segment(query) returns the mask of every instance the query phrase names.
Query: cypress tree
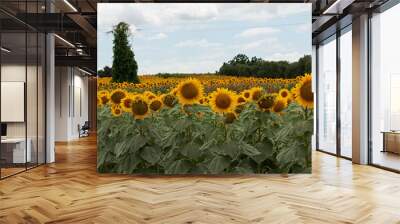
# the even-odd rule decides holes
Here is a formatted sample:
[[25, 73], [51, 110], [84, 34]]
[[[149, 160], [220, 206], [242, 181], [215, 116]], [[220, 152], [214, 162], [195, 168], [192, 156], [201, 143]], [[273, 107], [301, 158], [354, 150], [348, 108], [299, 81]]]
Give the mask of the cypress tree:
[[113, 44], [114, 44], [113, 49], [113, 54], [112, 77], [113, 82], [124, 82], [124, 81], [128, 82], [139, 83], [139, 78], [138, 80], [137, 72], [138, 66], [135, 60], [133, 50], [132, 52], [131, 46], [128, 40], [130, 33], [129, 26], [126, 22], [121, 22], [113, 28], [113, 33], [114, 37]]

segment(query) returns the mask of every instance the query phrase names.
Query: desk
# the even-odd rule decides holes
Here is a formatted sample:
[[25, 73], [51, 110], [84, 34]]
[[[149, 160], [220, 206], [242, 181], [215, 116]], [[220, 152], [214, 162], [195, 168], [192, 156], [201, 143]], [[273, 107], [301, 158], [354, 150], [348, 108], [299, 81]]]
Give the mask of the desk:
[[400, 154], [400, 132], [398, 131], [385, 131], [380, 133], [384, 134], [383, 135], [383, 151], [381, 152], [390, 152], [398, 154]]
[[25, 138], [4, 138], [6, 139], [1, 139], [2, 152], [2, 159], [6, 159], [6, 163], [12, 163], [17, 164], [22, 163], [31, 162], [31, 148], [32, 142], [30, 138], [28, 138], [26, 142], [28, 143], [26, 149], [27, 149], [25, 153]]

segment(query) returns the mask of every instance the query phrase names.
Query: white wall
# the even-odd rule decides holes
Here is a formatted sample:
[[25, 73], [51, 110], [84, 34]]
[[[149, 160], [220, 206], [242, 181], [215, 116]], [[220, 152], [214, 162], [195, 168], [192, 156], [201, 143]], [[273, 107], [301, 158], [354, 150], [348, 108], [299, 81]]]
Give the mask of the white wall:
[[[26, 68], [24, 63], [24, 65], [14, 64], [3, 64], [1, 67], [1, 81], [16, 81], [25, 82], [25, 76], [26, 72], [25, 70]], [[7, 123], [7, 137], [25, 137], [25, 123], [23, 122], [10, 122], [12, 123]], [[32, 68], [28, 67], [28, 71]], [[7, 108], [1, 108], [3, 110]]]
[[[24, 113], [26, 110], [27, 120], [22, 122], [7, 122], [7, 138], [24, 138], [25, 136], [30, 140], [32, 152], [32, 161], [35, 162], [37, 157], [40, 163], [44, 163], [45, 138], [44, 137], [45, 133], [44, 106], [44, 83], [42, 69], [43, 68], [35, 66], [15, 63], [11, 64], [2, 64], [1, 69], [2, 82], [22, 82], [26, 83], [26, 109], [23, 107], [21, 112]], [[11, 108], [1, 108], [1, 110], [8, 110]], [[6, 95], [1, 97], [7, 97]]]
[[55, 118], [55, 141], [64, 141], [68, 139], [68, 128], [69, 106], [68, 104], [69, 96], [68, 96], [70, 80], [69, 73], [69, 69], [66, 67], [56, 67], [55, 70], [55, 114], [54, 112]]
[[88, 119], [88, 78], [81, 72], [77, 69], [72, 67], [56, 67], [55, 98], [55, 141], [67, 141], [79, 138], [78, 125], [83, 125]]

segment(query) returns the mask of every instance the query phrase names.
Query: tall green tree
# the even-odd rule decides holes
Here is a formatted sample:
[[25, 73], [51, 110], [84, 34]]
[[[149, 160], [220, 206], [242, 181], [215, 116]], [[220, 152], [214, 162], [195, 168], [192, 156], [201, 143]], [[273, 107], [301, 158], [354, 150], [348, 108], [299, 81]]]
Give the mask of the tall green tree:
[[113, 50], [113, 54], [112, 77], [113, 82], [124, 82], [124, 81], [128, 82], [139, 83], [139, 80], [137, 74], [138, 66], [136, 61], [128, 39], [131, 34], [128, 24], [124, 22], [120, 22], [119, 24], [115, 26], [112, 32], [114, 36], [113, 45], [114, 43]]

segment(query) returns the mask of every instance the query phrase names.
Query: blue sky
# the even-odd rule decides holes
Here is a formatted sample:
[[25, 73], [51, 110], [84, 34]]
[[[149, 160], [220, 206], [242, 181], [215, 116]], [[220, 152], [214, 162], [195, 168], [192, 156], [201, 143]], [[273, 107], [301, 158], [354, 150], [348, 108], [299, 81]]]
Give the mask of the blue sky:
[[98, 3], [98, 68], [112, 65], [112, 34], [108, 33], [117, 22], [124, 21], [130, 25], [132, 35], [130, 39], [139, 68], [139, 74], [153, 74], [161, 72], [198, 73], [213, 72], [219, 69], [222, 63], [229, 60], [239, 53], [243, 53], [250, 57], [255, 56], [268, 60], [283, 60], [294, 61], [306, 54], [311, 54], [311, 4], [276, 4], [258, 3], [232, 4], [210, 3], [193, 4], [183, 3], [179, 4], [141, 3]]

